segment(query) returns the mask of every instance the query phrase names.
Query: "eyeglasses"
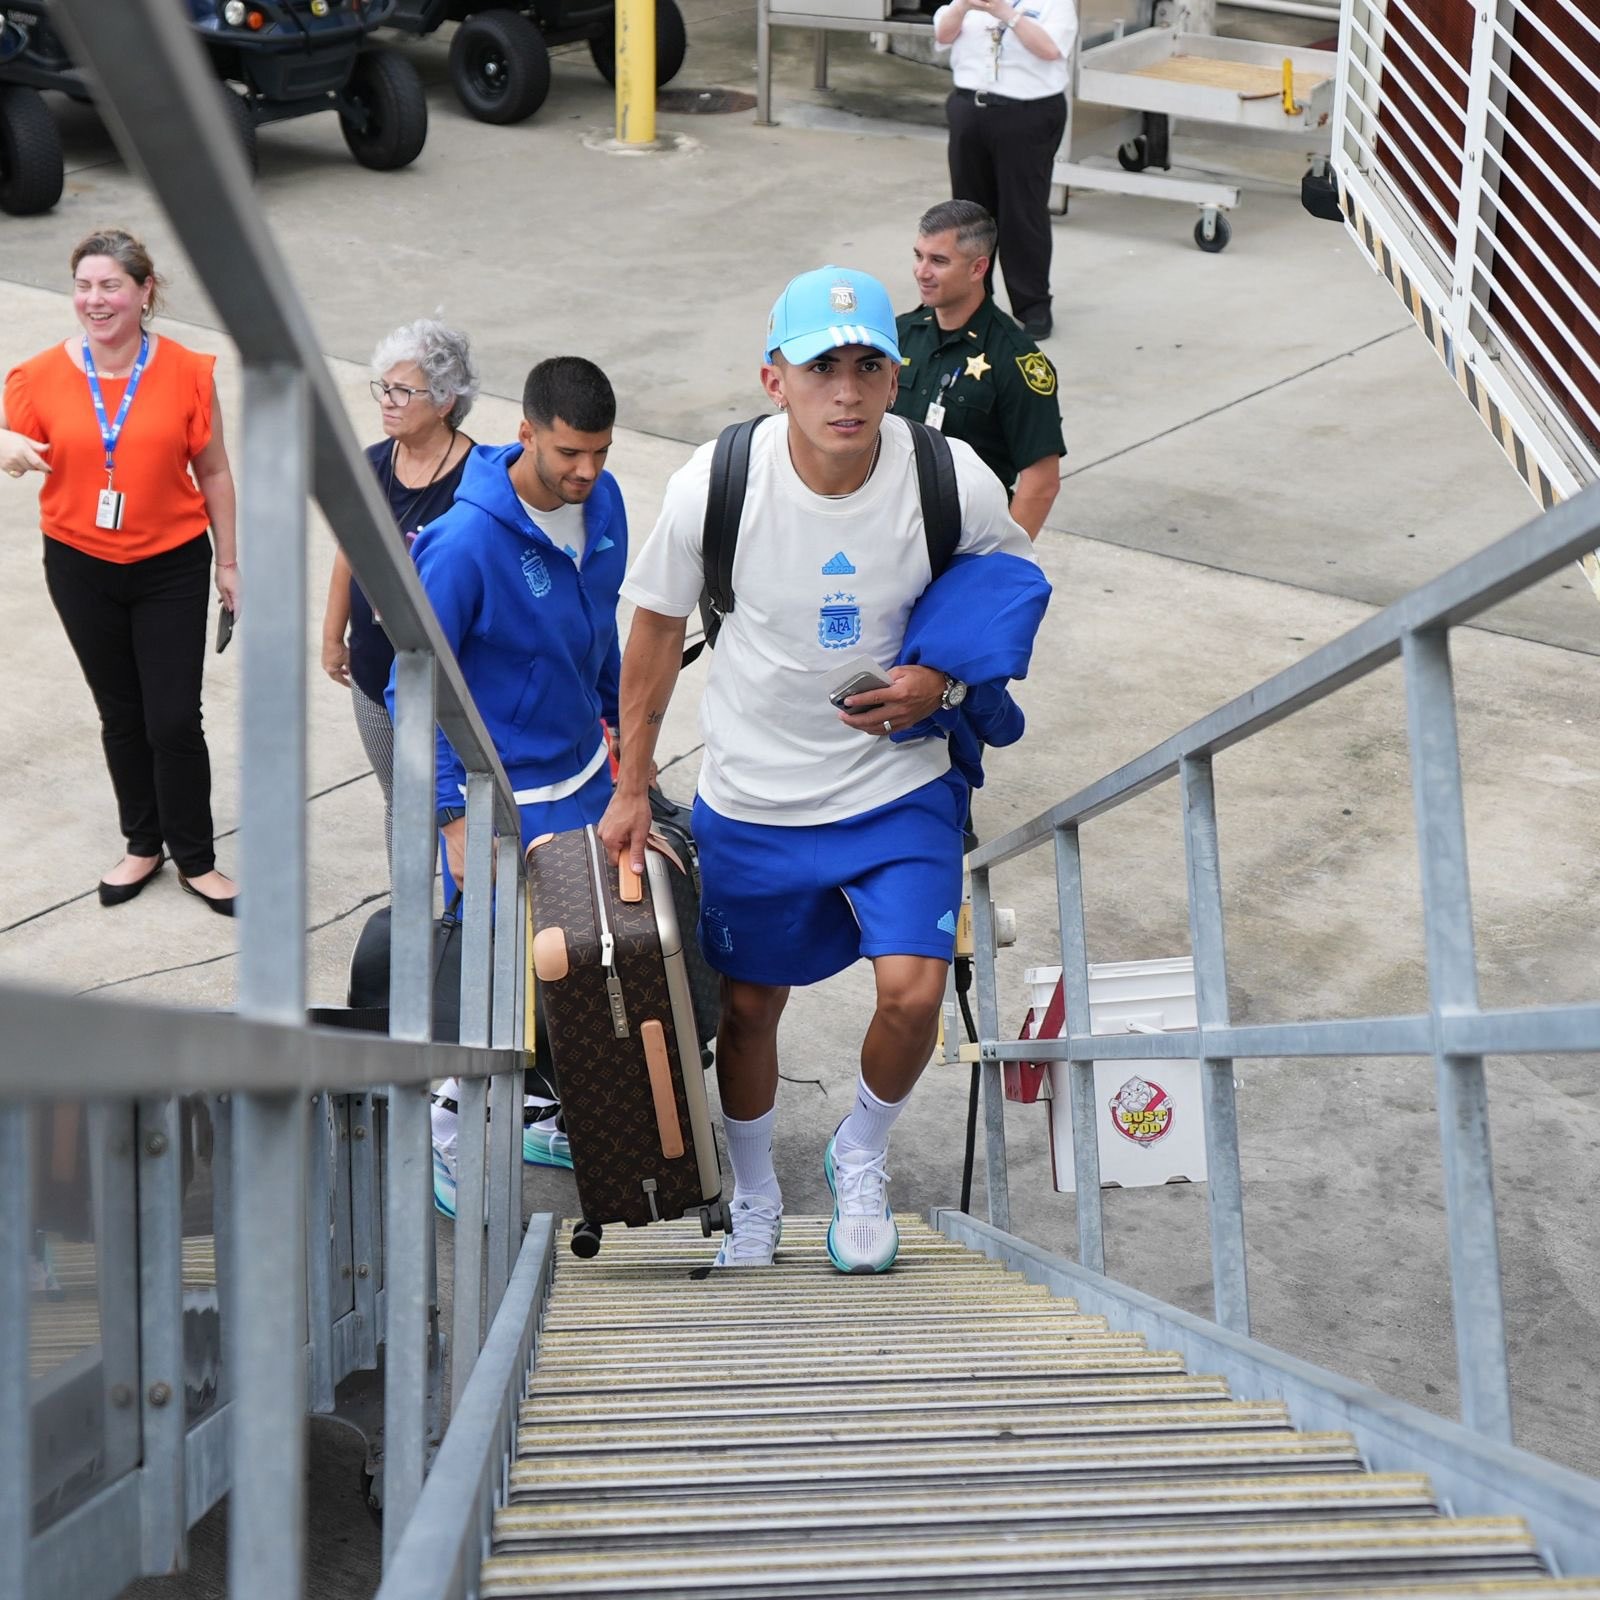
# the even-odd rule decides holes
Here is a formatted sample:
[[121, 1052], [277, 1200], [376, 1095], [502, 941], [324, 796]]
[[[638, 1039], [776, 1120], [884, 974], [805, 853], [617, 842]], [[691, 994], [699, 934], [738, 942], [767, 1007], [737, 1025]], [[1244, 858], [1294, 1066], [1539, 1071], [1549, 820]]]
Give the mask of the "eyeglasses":
[[388, 384], [381, 380], [373, 379], [368, 386], [375, 401], [390, 403], [398, 408], [405, 408], [415, 397], [427, 397], [429, 391], [398, 384]]

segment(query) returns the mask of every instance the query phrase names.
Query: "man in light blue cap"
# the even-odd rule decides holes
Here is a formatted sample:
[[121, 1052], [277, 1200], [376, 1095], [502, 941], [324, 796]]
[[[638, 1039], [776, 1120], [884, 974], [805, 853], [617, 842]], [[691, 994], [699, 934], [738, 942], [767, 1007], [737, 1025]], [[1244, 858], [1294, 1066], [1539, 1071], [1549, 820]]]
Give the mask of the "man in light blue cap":
[[[881, 282], [862, 272], [829, 265], [793, 279], [774, 303], [763, 349], [761, 384], [780, 414], [753, 433], [732, 577], [736, 603], [723, 619], [701, 712], [705, 746], [694, 816], [703, 884], [701, 945], [724, 981], [716, 1064], [734, 1181], [733, 1227], [716, 1260], [723, 1267], [770, 1265], [781, 1236], [782, 1202], [772, 1156], [778, 1025], [792, 985], [815, 983], [866, 957], [874, 964], [878, 1005], [863, 1044], [855, 1104], [827, 1146], [824, 1167], [836, 1200], [828, 1253], [841, 1272], [880, 1272], [893, 1265], [899, 1239], [887, 1197], [889, 1132], [931, 1054], [960, 905], [965, 785], [952, 771], [944, 737], [889, 738], [963, 699], [966, 686], [930, 664], [897, 667], [910, 611], [933, 577], [910, 424], [887, 413], [896, 393], [900, 362], [892, 304]], [[641, 869], [650, 822], [647, 789], [656, 737], [678, 675], [685, 631], [707, 581], [703, 542], [714, 446], [707, 444], [670, 480], [660, 518], [621, 588], [636, 607], [620, 678], [622, 770], [600, 837]], [[1034, 557], [1027, 535], [1011, 520], [1001, 484], [964, 443], [950, 443], [962, 509], [959, 552]], [[830, 702], [830, 690], [866, 657], [876, 686]]]

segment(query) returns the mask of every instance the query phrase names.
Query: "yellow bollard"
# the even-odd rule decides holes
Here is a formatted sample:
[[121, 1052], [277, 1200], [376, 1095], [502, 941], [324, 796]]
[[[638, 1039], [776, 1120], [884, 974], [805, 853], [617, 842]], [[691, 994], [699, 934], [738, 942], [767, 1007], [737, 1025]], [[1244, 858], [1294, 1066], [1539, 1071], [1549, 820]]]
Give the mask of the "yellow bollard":
[[653, 145], [656, 138], [656, 67], [655, 0], [615, 0], [616, 141], [622, 145]]

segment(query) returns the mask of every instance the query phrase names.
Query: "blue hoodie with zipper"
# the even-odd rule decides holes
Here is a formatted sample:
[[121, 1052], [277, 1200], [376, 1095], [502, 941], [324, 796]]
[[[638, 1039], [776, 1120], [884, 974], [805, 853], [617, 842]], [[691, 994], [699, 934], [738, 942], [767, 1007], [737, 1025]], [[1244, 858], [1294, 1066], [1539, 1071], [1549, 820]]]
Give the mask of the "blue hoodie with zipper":
[[[510, 779], [522, 812], [524, 842], [541, 831], [560, 831], [599, 820], [611, 791], [600, 720], [617, 725], [620, 657], [616, 619], [618, 592], [627, 564], [626, 513], [617, 483], [609, 472], [602, 472], [585, 504], [585, 550], [577, 563], [549, 539], [517, 497], [507, 471], [522, 456], [521, 444], [472, 450], [452, 508], [417, 535], [412, 551], [421, 581]], [[464, 806], [465, 776], [460, 760], [441, 731], [438, 736], [436, 806]], [[386, 698], [393, 716], [395, 688], [392, 672]]]

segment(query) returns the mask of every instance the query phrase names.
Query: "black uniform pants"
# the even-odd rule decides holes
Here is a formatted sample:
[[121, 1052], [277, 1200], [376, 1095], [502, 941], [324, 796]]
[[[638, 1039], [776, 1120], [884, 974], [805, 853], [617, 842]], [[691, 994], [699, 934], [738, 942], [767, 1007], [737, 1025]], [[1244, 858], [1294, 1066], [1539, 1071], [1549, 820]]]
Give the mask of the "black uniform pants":
[[998, 226], [997, 256], [1004, 270], [1011, 308], [1019, 318], [1049, 310], [1052, 237], [1049, 197], [1054, 159], [1066, 125], [1066, 97], [1057, 94], [1034, 100], [976, 103], [970, 94], [957, 89], [947, 98], [948, 158], [953, 198], [976, 201], [992, 214]]
[[201, 690], [210, 584], [211, 543], [205, 534], [170, 551], [128, 564], [107, 562], [47, 536], [43, 542], [46, 585], [92, 693], [101, 720], [103, 746], [129, 854], [159, 856], [164, 841], [181, 874], [193, 878], [214, 869], [209, 757], [202, 729]]

